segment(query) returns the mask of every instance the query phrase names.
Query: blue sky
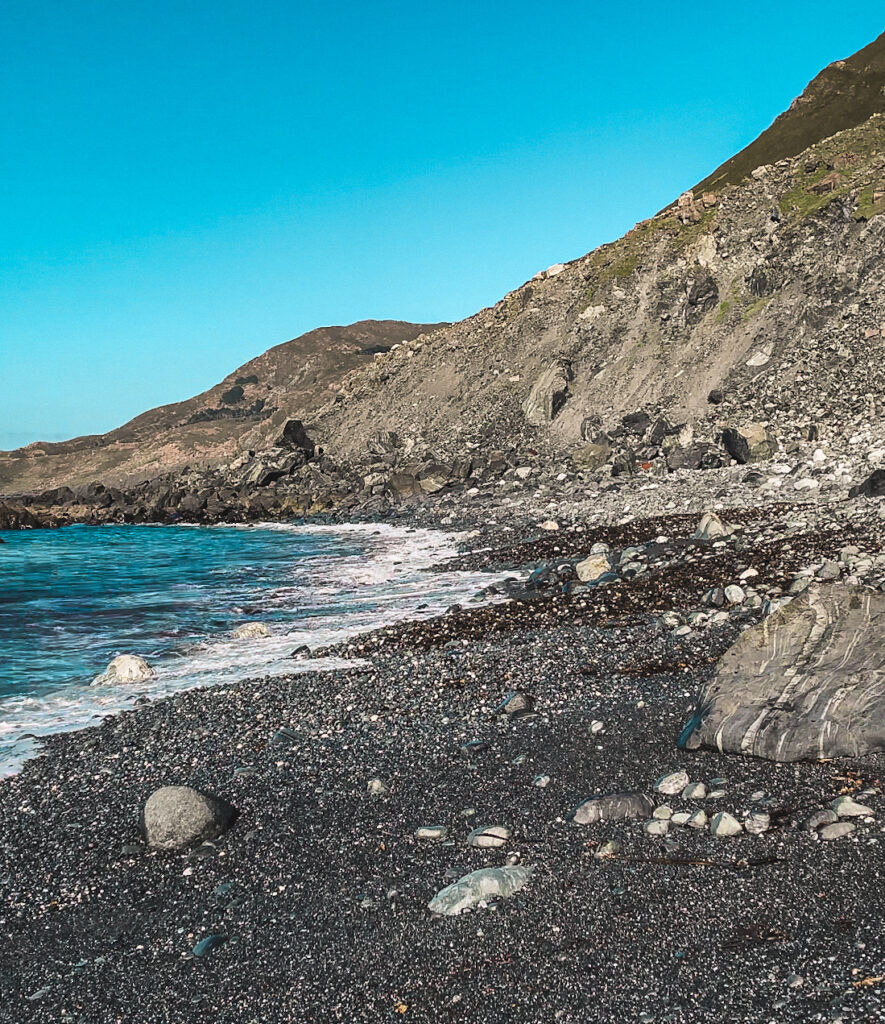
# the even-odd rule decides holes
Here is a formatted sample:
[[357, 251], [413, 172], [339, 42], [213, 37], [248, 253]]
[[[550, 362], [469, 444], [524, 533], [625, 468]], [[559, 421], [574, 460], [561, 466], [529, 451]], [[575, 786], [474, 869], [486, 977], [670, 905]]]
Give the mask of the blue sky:
[[542, 267], [586, 253], [660, 208], [756, 136], [827, 62], [852, 54], [885, 29], [881, 2], [854, 2], [850, 17], [835, 17], [831, 2], [716, 5], [509, 2], [339, 2], [205, 0], [6, 0], [0, 7], [0, 191], [0, 448], [110, 429], [147, 408], [199, 392], [257, 353], [316, 326], [374, 317], [433, 321], [458, 319], [494, 302]]

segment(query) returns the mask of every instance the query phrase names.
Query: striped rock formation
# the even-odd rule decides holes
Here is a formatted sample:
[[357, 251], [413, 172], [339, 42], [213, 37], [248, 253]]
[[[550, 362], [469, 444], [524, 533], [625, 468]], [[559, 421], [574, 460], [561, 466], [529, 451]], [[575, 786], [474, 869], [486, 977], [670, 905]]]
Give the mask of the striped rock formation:
[[704, 747], [782, 761], [858, 755], [885, 748], [885, 595], [857, 587], [812, 588], [755, 627], [746, 631], [722, 658], [710, 683], [703, 690], [694, 714], [680, 737], [679, 745], [689, 750]]

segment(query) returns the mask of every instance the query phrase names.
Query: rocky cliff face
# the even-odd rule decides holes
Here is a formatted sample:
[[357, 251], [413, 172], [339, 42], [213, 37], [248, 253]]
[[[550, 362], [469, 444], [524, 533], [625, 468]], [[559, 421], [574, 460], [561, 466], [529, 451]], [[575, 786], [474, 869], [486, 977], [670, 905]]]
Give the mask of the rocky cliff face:
[[[885, 193], [885, 117], [877, 114], [861, 125], [820, 142], [793, 159], [757, 168], [746, 181], [696, 196], [687, 192], [672, 208], [640, 224], [625, 237], [567, 265], [551, 268], [469, 320], [415, 339], [348, 377], [342, 393], [316, 417], [328, 447], [355, 457], [379, 425], [455, 452], [471, 442], [544, 446], [566, 454], [601, 434], [632, 435], [632, 447], [659, 448], [643, 426], [665, 415], [673, 426], [688, 422], [697, 435], [713, 441], [723, 424], [762, 419], [789, 437], [810, 425], [842, 428], [881, 413], [885, 302], [882, 289]], [[649, 417], [622, 424], [623, 416], [643, 412]]]

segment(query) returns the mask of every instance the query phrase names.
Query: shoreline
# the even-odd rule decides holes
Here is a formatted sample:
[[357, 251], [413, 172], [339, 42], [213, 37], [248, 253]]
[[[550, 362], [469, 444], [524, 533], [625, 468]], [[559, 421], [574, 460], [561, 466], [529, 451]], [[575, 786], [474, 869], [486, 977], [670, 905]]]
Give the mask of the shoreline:
[[[305, 656], [293, 662], [294, 651], [308, 643], [315, 649], [348, 640], [353, 635], [407, 618], [418, 620], [445, 611], [451, 599], [476, 601], [476, 589], [488, 582], [485, 574], [465, 573], [450, 578], [432, 570], [457, 554], [463, 533], [378, 523], [321, 525], [299, 523], [259, 522], [247, 524], [179, 524], [181, 529], [267, 531], [292, 535], [294, 540], [319, 534], [337, 538], [362, 537], [363, 554], [332, 553], [324, 568], [314, 564], [322, 557], [293, 551], [292, 566], [313, 579], [291, 594], [288, 610], [281, 612], [273, 600], [274, 591], [256, 592], [256, 600], [271, 601], [270, 607], [251, 609], [251, 618], [271, 615], [271, 634], [265, 638], [243, 642], [227, 631], [215, 631], [181, 640], [178, 645], [152, 655], [150, 636], [130, 652], [149, 658], [154, 675], [146, 681], [96, 686], [95, 680], [75, 679], [42, 692], [11, 693], [0, 700], [0, 722], [4, 733], [0, 748], [0, 779], [15, 773], [27, 759], [41, 756], [40, 743], [49, 736], [89, 727], [104, 718], [130, 709], [131, 705], [166, 698], [187, 690], [233, 684], [268, 673], [276, 675], [328, 670], [345, 665], [343, 658]], [[341, 600], [347, 600], [349, 610], [337, 626], [322, 614], [319, 594], [333, 585], [337, 578]], [[165, 524], [138, 524], [148, 528], [170, 529]], [[106, 667], [95, 663], [95, 676]], [[57, 714], [52, 709], [54, 700], [60, 705]], [[288, 586], [281, 576], [279, 586]]]
[[[329, 652], [364, 658], [364, 667], [252, 680], [186, 692], [106, 719], [99, 727], [51, 738], [45, 754], [0, 785], [0, 841], [4, 850], [0, 999], [14, 1021], [110, 1021], [137, 1020], [274, 1021], [476, 1020], [517, 1022], [610, 1020], [745, 1021], [874, 1020], [880, 1008], [876, 978], [885, 952], [879, 926], [885, 906], [879, 794], [868, 797], [877, 818], [838, 842], [825, 843], [799, 826], [802, 816], [849, 789], [877, 788], [885, 767], [883, 755], [821, 763], [780, 764], [709, 751], [680, 751], [675, 742], [718, 658], [765, 610], [747, 603], [684, 628], [710, 584], [729, 582], [746, 562], [761, 574], [755, 589], [788, 588], [804, 568], [852, 544], [863, 552], [884, 550], [878, 503], [743, 505], [733, 543], [691, 540], [700, 515], [682, 510], [622, 523], [583, 521], [580, 506], [554, 530], [541, 530], [537, 507], [492, 521], [467, 502], [455, 519], [474, 519], [480, 553], [455, 556], [457, 567], [519, 573], [509, 601], [363, 634]], [[579, 826], [567, 819], [574, 804], [596, 793], [651, 789], [656, 778], [679, 768], [723, 795], [676, 806], [736, 815], [764, 807], [774, 823], [768, 833], [722, 838], [685, 827], [649, 836], [640, 821]], [[151, 790], [174, 783], [204, 788], [229, 800], [240, 814], [231, 831], [183, 854], [149, 850], [139, 832], [139, 812]], [[529, 884], [509, 900], [453, 918], [433, 919], [426, 906], [436, 892], [468, 871], [509, 861], [535, 868]], [[639, 543], [641, 532], [650, 568], [596, 588], [567, 592], [558, 566], [604, 541], [619, 551]], [[472, 828], [493, 824], [512, 832], [501, 848], [474, 849], [464, 844]], [[533, 695], [533, 714], [510, 717], [494, 711], [511, 690]], [[439, 824], [449, 831], [442, 842], [416, 839], [415, 830]], [[858, 578], [875, 587], [885, 570], [874, 558]], [[204, 958], [192, 952], [210, 934], [223, 937]], [[622, 846], [611, 859], [593, 856], [610, 840]], [[416, 518], [453, 515], [445, 504]], [[530, 581], [528, 566], [548, 566]]]

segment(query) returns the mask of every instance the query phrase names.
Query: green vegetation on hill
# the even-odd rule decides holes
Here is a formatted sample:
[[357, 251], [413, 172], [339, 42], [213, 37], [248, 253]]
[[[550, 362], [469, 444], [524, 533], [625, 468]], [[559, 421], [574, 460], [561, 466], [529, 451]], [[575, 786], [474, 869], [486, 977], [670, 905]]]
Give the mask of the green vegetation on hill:
[[885, 33], [846, 61], [838, 61], [823, 70], [809, 85], [801, 97], [750, 145], [722, 165], [694, 189], [695, 193], [715, 190], [727, 184], [740, 182], [757, 167], [793, 157], [835, 134], [860, 124], [876, 113], [885, 111]]

